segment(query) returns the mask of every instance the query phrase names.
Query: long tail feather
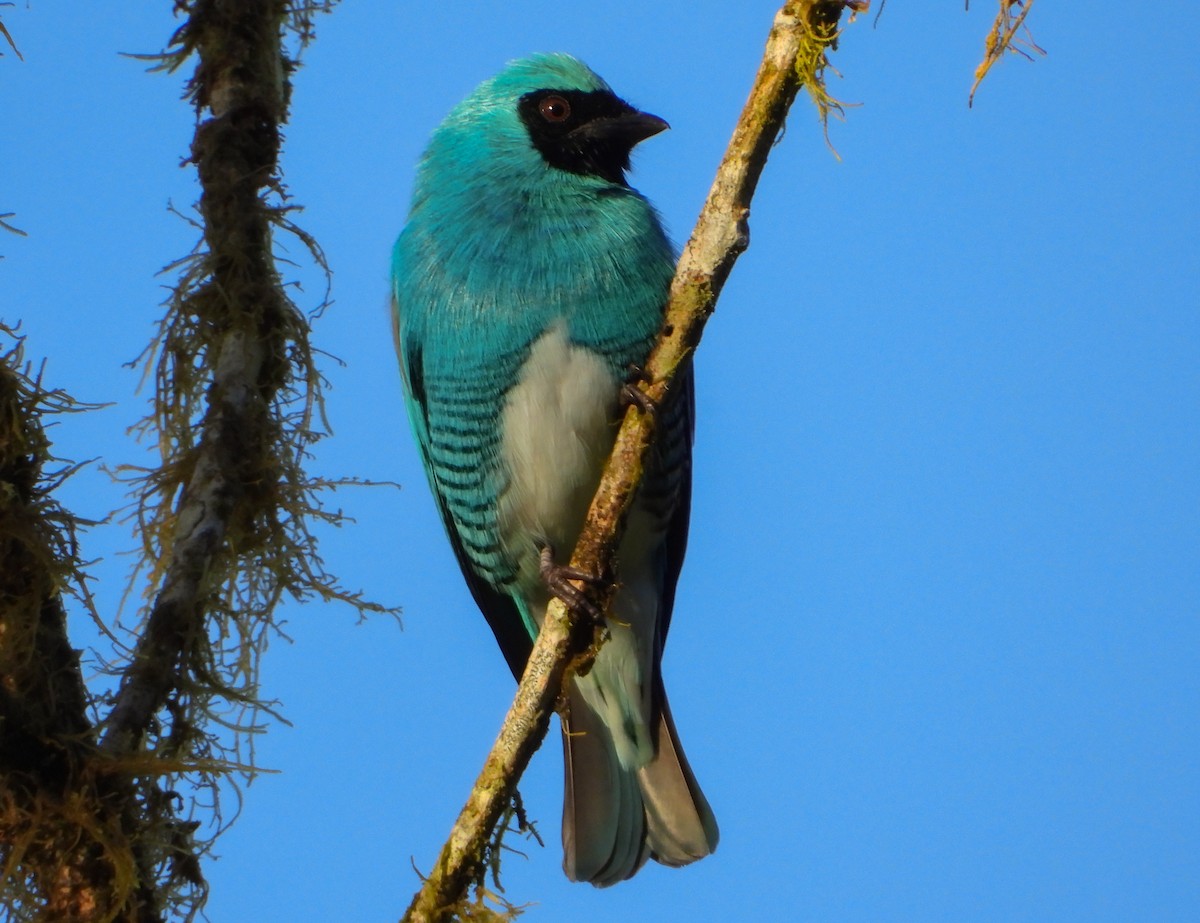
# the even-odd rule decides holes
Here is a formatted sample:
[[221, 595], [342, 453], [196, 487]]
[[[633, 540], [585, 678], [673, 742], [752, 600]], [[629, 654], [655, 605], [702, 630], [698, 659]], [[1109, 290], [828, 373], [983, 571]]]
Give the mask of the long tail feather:
[[645, 766], [634, 770], [621, 766], [609, 730], [575, 689], [570, 698], [571, 714], [563, 721], [565, 788], [563, 825], [564, 871], [572, 879], [606, 887], [633, 876], [649, 857], [669, 866], [682, 866], [714, 852], [719, 836], [715, 818], [692, 773], [678, 739], [659, 677], [655, 676], [655, 753]]
[[657, 686], [655, 697], [658, 715], [655, 727], [655, 757], [637, 773], [645, 810], [648, 845], [655, 860], [669, 866], [682, 866], [711, 854], [715, 849], [720, 835], [715, 818], [694, 776], [679, 741], [660, 678], [656, 678]]

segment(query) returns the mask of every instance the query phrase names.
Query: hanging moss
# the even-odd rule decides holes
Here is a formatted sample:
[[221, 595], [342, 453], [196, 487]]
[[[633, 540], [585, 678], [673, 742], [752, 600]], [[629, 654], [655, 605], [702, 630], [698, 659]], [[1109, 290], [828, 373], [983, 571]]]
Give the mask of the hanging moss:
[[[314, 362], [307, 318], [288, 296], [275, 259], [276, 236], [287, 233], [302, 241], [319, 267], [326, 268], [319, 246], [292, 223], [278, 171], [282, 124], [286, 121], [294, 61], [284, 46], [290, 33], [298, 51], [311, 36], [312, 18], [332, 3], [180, 1], [175, 8], [187, 16], [159, 65], [168, 71], [197, 60], [187, 91], [199, 114], [190, 154], [202, 187], [198, 210], [202, 238], [194, 252], [173, 266], [180, 273], [155, 340], [143, 358], [154, 387], [153, 411], [137, 430], [157, 443], [162, 463], [152, 470], [123, 469], [134, 485], [133, 520], [142, 539], [141, 572], [146, 603], [134, 648], [102, 730], [101, 749], [117, 761], [153, 757], [157, 770], [137, 779], [140, 802], [172, 836], [158, 836], [154, 867], [186, 867], [184, 879], [200, 881], [199, 857], [210, 845], [197, 837], [199, 828], [221, 828], [220, 795], [230, 768], [254, 775], [252, 737], [273, 708], [259, 693], [259, 662], [277, 626], [275, 610], [283, 598], [341, 600], [365, 613], [390, 611], [346, 590], [324, 569], [312, 531], [313, 523], [341, 524], [342, 515], [323, 506], [325, 490], [347, 482], [311, 478], [304, 469], [312, 446], [327, 430], [322, 411], [322, 378]], [[183, 830], [174, 815], [198, 818]]]
[[88, 409], [60, 391], [46, 389], [24, 358], [24, 343], [15, 330], [0, 323], [0, 475], [0, 685], [0, 904], [9, 910], [11, 920], [65, 920], [154, 919], [134, 914], [144, 901], [137, 857], [116, 796], [123, 783], [98, 760], [78, 656], [67, 641], [64, 594], [94, 614], [77, 553], [76, 535], [81, 523], [54, 501], [53, 491], [75, 468], [54, 457], [44, 429], [47, 417]]
[[40, 417], [76, 407], [65, 395], [45, 391], [24, 366], [19, 342], [5, 357], [0, 382], [0, 746], [0, 900], [16, 921], [154, 921], [195, 918], [207, 895], [201, 861], [226, 823], [220, 799], [254, 773], [252, 738], [274, 707], [259, 693], [258, 664], [277, 625], [275, 609], [284, 598], [342, 600], [361, 612], [392, 612], [343, 588], [323, 566], [312, 530], [316, 523], [339, 525], [343, 515], [324, 506], [328, 490], [350, 482], [313, 478], [304, 470], [313, 444], [327, 432], [307, 318], [287, 295], [274, 250], [280, 234], [299, 238], [320, 268], [326, 267], [317, 243], [293, 224], [277, 168], [295, 55], [311, 37], [313, 17], [334, 4], [271, 1], [177, 0], [184, 21], [156, 68], [171, 71], [196, 60], [188, 91], [199, 117], [190, 152], [202, 189], [196, 224], [203, 237], [193, 253], [169, 267], [179, 276], [144, 362], [154, 390], [151, 414], [135, 430], [158, 444], [162, 463], [152, 469], [121, 469], [134, 491], [130, 515], [143, 541], [138, 580], [144, 581], [144, 604], [125, 665], [109, 665], [121, 683], [105, 701], [90, 703], [65, 632], [64, 592], [91, 607], [73, 546], [76, 522], [48, 499], [58, 475], [44, 473], [50, 456]]

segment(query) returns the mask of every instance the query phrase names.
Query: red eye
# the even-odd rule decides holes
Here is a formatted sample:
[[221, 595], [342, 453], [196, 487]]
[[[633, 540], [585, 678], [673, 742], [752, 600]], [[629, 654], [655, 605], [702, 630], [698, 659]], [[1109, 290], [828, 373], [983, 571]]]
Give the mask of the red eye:
[[567, 100], [557, 95], [553, 95], [542, 98], [538, 105], [539, 113], [547, 122], [560, 123], [569, 118], [571, 114], [571, 109]]

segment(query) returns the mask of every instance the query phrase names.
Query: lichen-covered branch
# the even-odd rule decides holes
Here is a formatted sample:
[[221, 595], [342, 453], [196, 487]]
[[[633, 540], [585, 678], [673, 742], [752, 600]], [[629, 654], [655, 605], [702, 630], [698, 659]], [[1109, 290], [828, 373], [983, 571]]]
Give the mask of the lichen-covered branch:
[[[836, 0], [792, 0], [776, 16], [755, 82], [693, 233], [681, 256], [670, 292], [663, 329], [646, 366], [644, 389], [651, 402], [662, 403], [679, 368], [688, 361], [734, 262], [748, 244], [749, 204], [759, 177], [797, 91], [805, 84], [819, 83], [826, 53], [836, 40], [838, 24], [843, 10], [864, 11], [868, 3]], [[475, 785], [437, 861], [403, 918], [410, 923], [431, 923], [453, 919], [467, 904], [469, 887], [482, 881], [485, 855], [498, 822], [511, 801], [519, 777], [543, 739], [569, 669], [584, 668], [594, 653], [593, 639], [586, 625], [578, 625], [557, 599], [550, 606], [510, 710]], [[653, 439], [653, 416], [630, 406], [570, 564], [586, 573], [609, 574], [625, 516], [642, 475], [642, 460]]]
[[202, 117], [190, 151], [203, 188], [199, 208], [203, 239], [196, 252], [181, 262], [183, 270], [150, 357], [156, 388], [154, 413], [142, 428], [156, 437], [163, 455], [160, 468], [143, 473], [136, 511], [153, 598], [131, 662], [104, 726], [103, 747], [113, 754], [139, 751], [165, 709], [174, 728], [159, 739], [187, 737], [197, 717], [194, 699], [215, 696], [252, 706], [257, 702], [256, 668], [274, 607], [283, 596], [338, 598], [372, 611], [380, 609], [343, 590], [323, 571], [309, 527], [312, 521], [339, 522], [339, 515], [323, 509], [315, 494], [330, 483], [307, 477], [302, 466], [308, 449], [320, 435], [321, 378], [313, 363], [307, 320], [286, 295], [275, 264], [273, 237], [280, 229], [297, 234], [323, 267], [320, 250], [287, 219], [277, 167], [294, 63], [284, 51], [284, 35], [291, 28], [307, 39], [311, 15], [329, 4], [291, 4], [282, 0], [177, 2], [188, 16], [164, 62], [171, 70], [196, 55], [199, 61], [189, 91]]
[[[200, 176], [204, 253], [186, 275], [164, 325], [158, 369], [155, 422], [164, 456], [162, 469], [150, 476], [152, 514], [145, 519], [147, 551], [155, 563], [158, 591], [104, 729], [103, 747], [111, 753], [136, 752], [170, 696], [186, 687], [209, 640], [206, 619], [228, 570], [230, 532], [249, 533], [268, 512], [269, 492], [278, 480], [279, 424], [271, 412], [274, 399], [292, 375], [287, 360], [302, 329], [280, 287], [272, 259], [271, 216], [262, 196], [274, 183], [286, 102], [281, 40], [285, 4], [276, 0], [232, 4], [200, 1], [188, 5], [189, 20], [176, 36], [180, 55], [194, 50], [200, 58], [191, 88], [197, 107], [208, 116], [198, 125], [190, 154]], [[201, 402], [206, 405], [196, 430], [193, 414]]]
[[[271, 709], [258, 694], [258, 663], [274, 625], [274, 609], [283, 597], [340, 599], [363, 611], [388, 611], [342, 589], [323, 567], [310, 526], [342, 520], [321, 504], [320, 490], [339, 484], [309, 477], [303, 469], [310, 446], [324, 433], [319, 375], [308, 343], [308, 320], [286, 295], [273, 251], [279, 232], [296, 235], [324, 268], [319, 247], [290, 221], [277, 166], [294, 62], [287, 52], [289, 34], [301, 48], [311, 36], [312, 18], [332, 6], [332, 0], [175, 0], [184, 20], [158, 70], [198, 62], [188, 90], [200, 116], [190, 151], [202, 188], [197, 225], [204, 235], [195, 252], [177, 264], [182, 273], [146, 362], [155, 384], [152, 416], [140, 428], [158, 441], [162, 465], [137, 472], [133, 515], [142, 537], [148, 601], [111, 707], [94, 728], [76, 654], [67, 644], [61, 593], [75, 575], [71, 519], [52, 505], [37, 479], [47, 453], [36, 416], [66, 402], [18, 376], [19, 353], [0, 370], [0, 857], [0, 895], [13, 920], [144, 923], [196, 916], [207, 894], [200, 861], [221, 825], [218, 788], [231, 769], [253, 772], [238, 746], [255, 727], [254, 713]], [[211, 797], [200, 802], [186, 796], [199, 789]]]
[[134, 515], [143, 543], [148, 605], [113, 702], [101, 725], [100, 747], [106, 758], [130, 768], [147, 831], [142, 840], [166, 902], [195, 908], [204, 898], [199, 858], [208, 847], [197, 828], [219, 825], [219, 808], [192, 818], [193, 805], [174, 792], [205, 788], [216, 801], [220, 779], [231, 769], [254, 772], [239, 750], [241, 738], [257, 729], [256, 712], [271, 711], [258, 692], [258, 664], [275, 627], [274, 612], [283, 597], [341, 599], [362, 610], [382, 610], [341, 588], [324, 570], [310, 529], [314, 522], [340, 523], [340, 514], [324, 509], [317, 494], [330, 483], [308, 477], [304, 466], [310, 446], [322, 435], [321, 378], [314, 365], [307, 318], [287, 296], [275, 262], [275, 236], [281, 232], [296, 234], [323, 268], [321, 250], [289, 221], [278, 170], [282, 127], [287, 119], [293, 61], [286, 48], [289, 31], [303, 44], [311, 35], [311, 18], [331, 3], [292, 3], [287, 0], [176, 0], [176, 10], [186, 16], [160, 66], [169, 71], [196, 60], [188, 91], [200, 115], [190, 151], [201, 185], [198, 225], [204, 237], [193, 254], [179, 263], [182, 272], [147, 360], [155, 385], [154, 410], [141, 429], [156, 438], [162, 458], [158, 468], [137, 473]]

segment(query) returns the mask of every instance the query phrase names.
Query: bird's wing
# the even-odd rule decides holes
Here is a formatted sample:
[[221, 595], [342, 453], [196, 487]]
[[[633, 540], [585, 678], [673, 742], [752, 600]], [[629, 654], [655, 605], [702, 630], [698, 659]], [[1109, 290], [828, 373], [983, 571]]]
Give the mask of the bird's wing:
[[470, 396], [429, 395], [425, 374], [425, 358], [419, 341], [410, 339], [399, 343], [405, 401], [438, 510], [470, 592], [486, 618], [512, 672], [519, 680], [532, 647], [532, 639], [514, 599], [500, 588], [514, 575], [499, 549], [499, 536], [495, 516], [494, 486], [488, 480], [495, 477], [495, 426], [484, 418], [469, 419]]
[[659, 412], [659, 432], [652, 447], [645, 480], [638, 495], [638, 502], [661, 517], [666, 524], [666, 537], [659, 552], [661, 559], [659, 574], [661, 578], [658, 638], [660, 656], [670, 622], [679, 574], [688, 545], [688, 525], [691, 514], [691, 445], [695, 427], [695, 388], [691, 364], [679, 371], [674, 388]]

